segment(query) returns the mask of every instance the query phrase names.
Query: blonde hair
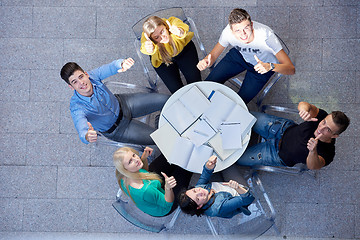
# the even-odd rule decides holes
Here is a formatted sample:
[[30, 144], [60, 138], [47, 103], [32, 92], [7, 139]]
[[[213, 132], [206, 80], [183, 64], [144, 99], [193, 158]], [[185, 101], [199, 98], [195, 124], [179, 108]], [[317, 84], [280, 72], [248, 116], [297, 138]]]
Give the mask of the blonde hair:
[[[136, 204], [132, 197], [131, 196], [129, 189], [128, 179], [132, 179], [151, 180], [157, 180], [161, 182], [162, 183], [163, 182], [159, 175], [155, 173], [147, 172], [142, 172], [144, 173], [138, 172], [131, 172], [126, 169], [123, 165], [124, 155], [130, 151], [138, 155], [140, 154], [135, 150], [135, 149], [127, 147], [122, 147], [115, 151], [113, 155], [113, 161], [116, 168], [116, 176], [119, 187], [121, 188], [123, 192], [127, 192], [130, 197], [134, 202]], [[123, 180], [127, 191], [124, 190], [121, 184], [121, 180]]]
[[[169, 27], [164, 20], [156, 16], [151, 16], [144, 22], [143, 26], [143, 30], [149, 37], [158, 47], [159, 49], [160, 55], [163, 61], [167, 66], [172, 63], [172, 57], [173, 57], [177, 54], [177, 49], [169, 31]], [[166, 49], [163, 43], [156, 43], [153, 38], [152, 40], [151, 34], [154, 33], [155, 29], [162, 25], [164, 25], [169, 33], [169, 45], [172, 47], [173, 51], [173, 56], [170, 55], [168, 51]]]

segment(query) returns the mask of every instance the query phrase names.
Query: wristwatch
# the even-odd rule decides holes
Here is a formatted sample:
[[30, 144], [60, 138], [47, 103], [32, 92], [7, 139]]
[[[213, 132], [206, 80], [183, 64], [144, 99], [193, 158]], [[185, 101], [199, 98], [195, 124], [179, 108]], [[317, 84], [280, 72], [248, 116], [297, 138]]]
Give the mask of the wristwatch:
[[270, 63], [271, 69], [269, 71], [273, 70], [275, 67], [273, 63]]

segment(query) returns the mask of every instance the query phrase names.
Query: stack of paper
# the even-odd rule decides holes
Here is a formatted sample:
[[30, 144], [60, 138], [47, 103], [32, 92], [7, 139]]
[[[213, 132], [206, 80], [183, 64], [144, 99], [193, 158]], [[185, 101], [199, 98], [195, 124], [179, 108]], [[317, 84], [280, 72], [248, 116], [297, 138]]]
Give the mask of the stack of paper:
[[196, 121], [205, 110], [209, 107], [210, 103], [204, 94], [195, 86], [191, 88], [176, 101], [163, 112], [163, 116], [173, 127], [180, 135]]

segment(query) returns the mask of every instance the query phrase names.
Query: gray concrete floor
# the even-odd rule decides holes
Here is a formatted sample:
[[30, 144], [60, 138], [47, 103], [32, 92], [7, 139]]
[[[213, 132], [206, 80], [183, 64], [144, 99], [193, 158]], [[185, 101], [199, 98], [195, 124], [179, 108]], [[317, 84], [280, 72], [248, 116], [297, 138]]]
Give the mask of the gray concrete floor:
[[[131, 57], [138, 60], [134, 48], [131, 27], [140, 17], [165, 7], [182, 6], [188, 16], [193, 17], [207, 51], [214, 46], [226, 22], [226, 18], [232, 8], [242, 7], [248, 10], [254, 20], [267, 24], [275, 30], [288, 45], [291, 51], [290, 56], [296, 67], [296, 74], [286, 78], [278, 83], [267, 98], [266, 103], [293, 107], [300, 100], [311, 102], [327, 110], [343, 110], [350, 116], [353, 125], [337, 140], [337, 153], [333, 163], [319, 172], [317, 178], [313, 179], [305, 175], [295, 176], [261, 173], [261, 178], [277, 211], [276, 225], [280, 231], [280, 236], [271, 228], [262, 239], [360, 239], [360, 191], [359, 140], [360, 66], [358, 58], [360, 45], [360, 0], [247, 0], [239, 1], [167, 0], [87, 0], [0, 0], [0, 134], [0, 239], [105, 239], [143, 237], [150, 238], [179, 238], [179, 234], [185, 233], [189, 239], [210, 235], [203, 219], [184, 217], [171, 233], [149, 234], [130, 225], [117, 214], [111, 205], [115, 197], [117, 189], [111, 157], [114, 147], [81, 144], [73, 125], [69, 110], [69, 102], [72, 92], [60, 78], [59, 72], [63, 64], [69, 61], [75, 61], [88, 70], [119, 58]], [[112, 80], [135, 83], [144, 85], [145, 81], [139, 62], [127, 72], [113, 76]]]

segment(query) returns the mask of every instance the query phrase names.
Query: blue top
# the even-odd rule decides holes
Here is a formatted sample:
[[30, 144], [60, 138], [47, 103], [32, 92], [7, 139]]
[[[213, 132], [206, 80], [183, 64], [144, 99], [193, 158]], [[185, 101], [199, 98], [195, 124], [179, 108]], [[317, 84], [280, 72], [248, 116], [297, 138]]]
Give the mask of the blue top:
[[70, 110], [75, 127], [78, 132], [81, 141], [87, 144], [89, 143], [85, 138], [88, 128], [87, 122], [91, 123], [95, 130], [101, 131], [103, 132], [109, 130], [116, 121], [120, 110], [119, 102], [113, 94], [102, 82], [102, 80], [116, 74], [119, 69], [121, 69], [121, 64], [124, 59], [119, 59], [88, 72], [90, 80], [93, 86], [93, 95], [89, 97], [82, 96], [76, 90], [70, 101]]
[[[212, 197], [207, 203], [203, 205], [202, 209], [206, 209], [204, 214], [212, 217], [215, 216], [225, 218], [231, 218], [237, 214], [242, 212], [247, 215], [250, 215], [250, 211], [242, 206], [247, 206], [251, 204], [255, 199], [249, 191], [245, 193], [238, 196], [234, 196], [230, 193], [221, 191], [216, 193]], [[206, 164], [205, 164], [201, 175], [195, 187], [201, 187], [210, 191], [212, 185], [210, 181], [211, 176], [214, 170], [210, 170], [206, 168]]]

